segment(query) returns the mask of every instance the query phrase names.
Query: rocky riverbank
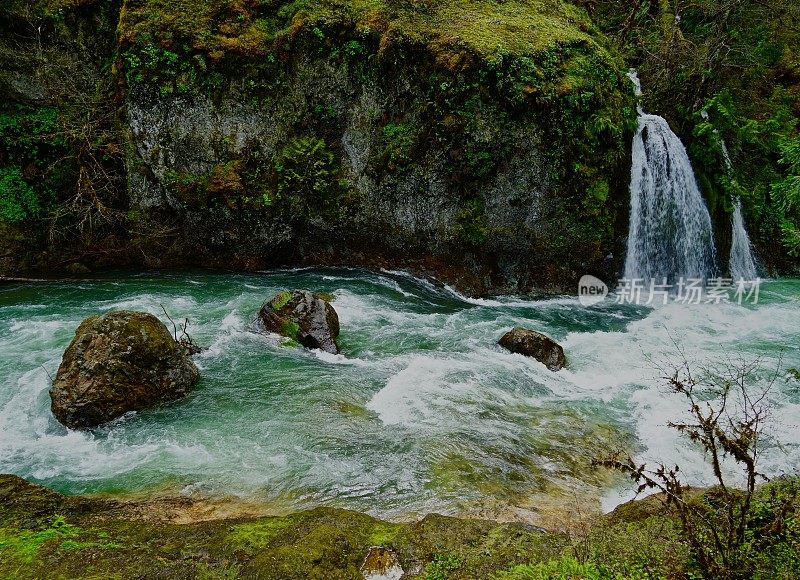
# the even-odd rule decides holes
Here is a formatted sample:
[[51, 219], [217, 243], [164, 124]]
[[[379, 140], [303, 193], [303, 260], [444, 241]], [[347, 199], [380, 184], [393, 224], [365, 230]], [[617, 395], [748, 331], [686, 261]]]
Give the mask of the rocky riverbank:
[[23, 578], [59, 577], [64, 578], [314, 578], [325, 579], [364, 578], [361, 569], [371, 547], [381, 546], [395, 554], [407, 578], [427, 578], [437, 570], [454, 576], [483, 578], [518, 563], [556, 557], [567, 544], [566, 536], [548, 534], [524, 524], [503, 524], [430, 515], [415, 523], [388, 523], [348, 510], [321, 508], [282, 517], [219, 517], [203, 508], [203, 501], [184, 498], [138, 501], [64, 496], [13, 476], [0, 476], [0, 576]]
[[[678, 523], [656, 498], [630, 502], [605, 516], [592, 516], [577, 509], [565, 514], [559, 529], [547, 531], [527, 525], [445, 517], [433, 514], [413, 523], [391, 523], [343, 509], [320, 508], [284, 516], [231, 515], [211, 508], [202, 500], [180, 497], [140, 500], [64, 496], [14, 476], [0, 475], [0, 576], [12, 578], [231, 578], [355, 580], [402, 579], [473, 579], [520, 580], [534, 578], [682, 578], [696, 569]], [[798, 509], [796, 479], [783, 479], [769, 484], [756, 494], [753, 509], [766, 525], [774, 518], [790, 524], [761, 550], [747, 556], [747, 563], [759, 578], [790, 578], [796, 561], [798, 533], [790, 515]], [[715, 497], [713, 490], [694, 495], [699, 507]], [[750, 542], [766, 542], [765, 536]], [[781, 516], [773, 510], [780, 505]]]

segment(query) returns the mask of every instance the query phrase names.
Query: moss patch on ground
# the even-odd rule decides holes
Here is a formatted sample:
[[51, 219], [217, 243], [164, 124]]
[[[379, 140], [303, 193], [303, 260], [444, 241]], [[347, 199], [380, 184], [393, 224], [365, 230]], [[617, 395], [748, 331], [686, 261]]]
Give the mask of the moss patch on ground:
[[361, 578], [359, 569], [371, 546], [381, 545], [396, 551], [405, 570], [419, 572], [411, 577], [426, 578], [422, 571], [441, 567], [440, 562], [457, 560], [469, 575], [456, 577], [487, 577], [493, 572], [534, 557], [547, 559], [560, 553], [567, 538], [545, 534], [531, 527], [431, 515], [416, 523], [386, 523], [364, 514], [331, 508], [320, 508], [287, 516], [207, 521], [179, 525], [174, 523], [143, 518], [142, 506], [113, 500], [64, 496], [13, 476], [0, 476], [0, 546], [0, 577], [33, 578], [195, 577], [214, 578]]
[[[178, 524], [158, 500], [148, 503], [64, 496], [14, 476], [0, 476], [0, 577], [29, 578], [120, 578], [143, 577], [361, 579], [360, 567], [372, 546], [382, 546], [395, 552], [408, 578], [430, 579], [681, 578], [697, 573], [688, 547], [683, 540], [679, 524], [656, 497], [625, 504], [607, 516], [598, 516], [568, 533], [549, 533], [529, 525], [453, 518], [432, 514], [414, 523], [388, 523], [360, 513], [323, 507], [286, 516], [225, 519]], [[774, 538], [752, 537], [752, 567], [757, 578], [791, 577], [800, 560], [800, 530], [793, 515]], [[765, 485], [756, 493], [751, 516], [761, 522], [769, 522], [776, 509], [798, 514], [798, 478], [783, 478]], [[713, 496], [713, 490], [698, 490], [695, 501]], [[177, 499], [188, 514], [195, 500]]]

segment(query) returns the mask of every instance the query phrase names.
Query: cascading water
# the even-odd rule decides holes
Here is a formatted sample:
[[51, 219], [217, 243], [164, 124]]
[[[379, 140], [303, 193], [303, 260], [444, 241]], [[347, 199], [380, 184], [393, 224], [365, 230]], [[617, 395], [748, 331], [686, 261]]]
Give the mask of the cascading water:
[[[711, 219], [695, 179], [689, 158], [684, 146], [663, 117], [647, 114], [639, 107], [639, 127], [633, 142], [631, 182], [631, 211], [625, 274], [626, 279], [660, 280], [664, 278], [671, 282], [684, 278], [708, 279], [715, 270], [715, 252]], [[641, 95], [641, 86], [634, 70], [629, 75], [635, 85], [637, 97]]]
[[758, 270], [752, 249], [752, 245], [745, 226], [742, 210], [741, 200], [737, 198], [732, 219], [732, 239], [729, 264], [731, 278], [735, 280], [739, 280], [754, 281], [758, 276]]
[[[733, 280], [739, 280], [754, 281], [758, 276], [758, 270], [751, 243], [743, 218], [741, 199], [737, 197], [734, 206], [734, 211], [732, 217], [732, 235], [729, 262], [730, 275]], [[720, 146], [726, 169], [729, 175], [733, 176], [733, 164], [728, 149], [724, 140], [720, 137]], [[708, 113], [704, 111], [701, 114], [704, 119], [708, 120]], [[716, 128], [713, 133], [717, 133]]]

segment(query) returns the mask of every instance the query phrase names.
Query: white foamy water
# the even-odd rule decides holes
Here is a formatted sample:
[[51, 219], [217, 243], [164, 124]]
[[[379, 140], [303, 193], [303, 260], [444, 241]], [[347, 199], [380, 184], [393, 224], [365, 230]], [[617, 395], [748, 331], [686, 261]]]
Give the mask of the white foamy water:
[[[677, 462], [696, 485], [711, 481], [702, 453], [685, 443], [666, 423], [686, 412], [687, 403], [663, 388], [653, 362], [674, 360], [676, 343], [700, 366], [730, 356], [761, 357], [765, 369], [799, 367], [800, 281], [765, 282], [759, 306], [672, 304], [654, 309], [609, 304], [584, 309], [573, 297], [531, 301], [515, 298], [470, 300], [453, 291], [399, 273], [309, 269], [246, 275], [202, 274], [128, 278], [111, 282], [0, 287], [0, 469], [39, 481], [66, 492], [129, 491], [170, 488], [186, 493], [235, 494], [297, 507], [324, 504], [344, 506], [391, 518], [431, 512], [458, 513], [530, 512], [533, 497], [559, 486], [597, 486], [607, 508], [628, 497], [630, 490], [610, 481], [604, 489], [590, 459], [621, 447], [643, 460]], [[207, 350], [195, 358], [203, 377], [190, 397], [173, 404], [127, 416], [93, 432], [67, 431], [52, 418], [47, 391], [63, 351], [81, 319], [110, 309], [129, 308], [148, 311], [164, 319], [162, 304], [177, 322], [190, 318], [189, 333]], [[342, 327], [340, 356], [289, 347], [278, 337], [255, 333], [253, 321], [263, 301], [284, 288], [306, 288], [334, 293]], [[763, 468], [773, 475], [800, 465], [800, 384], [785, 371], [774, 385], [774, 435], [784, 446], [765, 453]], [[516, 325], [546, 332], [565, 346], [570, 366], [555, 374], [534, 360], [508, 353], [495, 344], [501, 335]]]

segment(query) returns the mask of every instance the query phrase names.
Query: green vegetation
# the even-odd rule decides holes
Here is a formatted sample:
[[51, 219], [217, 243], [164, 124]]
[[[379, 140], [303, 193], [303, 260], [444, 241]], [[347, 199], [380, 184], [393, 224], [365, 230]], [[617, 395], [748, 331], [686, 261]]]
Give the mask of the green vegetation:
[[502, 572], [494, 576], [494, 580], [551, 580], [556, 579], [611, 580], [618, 579], [637, 580], [647, 577], [634, 574], [615, 574], [598, 567], [592, 563], [582, 562], [571, 556], [564, 556], [560, 559], [531, 565], [523, 565], [517, 566], [508, 571]]
[[800, 224], [796, 216], [800, 216], [800, 135], [790, 139], [786, 139], [778, 146], [782, 156], [779, 161], [787, 169], [786, 176], [781, 180], [772, 183], [771, 193], [780, 213], [780, 227], [783, 234], [783, 241], [791, 256], [800, 258]]
[[[527, 526], [458, 519], [432, 515], [416, 523], [391, 524], [349, 511], [321, 508], [286, 516], [174, 524], [142, 520], [144, 504], [129, 504], [97, 499], [64, 497], [9, 475], [0, 477], [0, 513], [5, 525], [0, 530], [0, 576], [21, 578], [150, 577], [162, 575], [219, 578], [249, 577], [258, 572], [263, 578], [324, 578], [355, 577], [370, 546], [380, 545], [394, 550], [406, 571], [421, 565], [415, 578], [430, 580], [492, 578], [496, 580], [595, 579], [602, 580], [702, 577], [681, 526], [680, 519], [656, 497], [625, 504], [612, 513], [575, 527], [569, 534], [536, 532]], [[717, 577], [792, 578], [800, 561], [800, 528], [798, 524], [800, 479], [780, 478], [757, 489], [749, 513], [753, 534], [748, 537], [747, 565], [739, 574]], [[718, 488], [695, 494], [692, 501], [720, 510]], [[166, 514], [193, 510], [183, 501], [156, 507]]]
[[397, 167], [402, 167], [412, 162], [414, 153], [413, 149], [416, 143], [416, 129], [412, 124], [404, 123], [389, 123], [383, 127], [383, 135], [386, 145], [386, 151], [390, 168]]
[[[646, 110], [665, 116], [687, 145], [716, 220], [720, 225], [728, 221], [734, 197], [741, 197], [751, 234], [760, 249], [761, 256], [771, 267], [784, 268], [796, 262], [796, 251], [800, 214], [796, 206], [786, 203], [783, 187], [793, 174], [791, 156], [787, 149], [796, 137], [800, 115], [800, 62], [797, 57], [800, 44], [800, 8], [796, 2], [723, 0], [646, 0], [634, 2], [623, 0], [585, 1], [578, 2], [586, 6], [594, 20], [611, 36], [628, 61], [638, 68], [643, 85]], [[729, 176], [721, 149], [721, 138], [727, 144], [733, 163], [733, 175]], [[700, 111], [705, 111], [709, 118], [704, 119]]]
[[91, 549], [96, 550], [114, 549], [122, 546], [109, 541], [108, 533], [102, 532], [86, 531], [76, 526], [67, 523], [63, 516], [56, 515], [48, 526], [40, 530], [24, 530], [9, 528], [0, 528], [0, 554], [11, 566], [16, 565], [22, 567], [35, 563], [42, 549], [46, 546], [59, 551], [78, 551]]
[[75, 537], [80, 530], [74, 526], [68, 525], [62, 516], [56, 516], [49, 527], [40, 531], [16, 530], [5, 528], [0, 529], [0, 552], [6, 557], [21, 563], [32, 563], [42, 546], [47, 542], [52, 540], [59, 541]]
[[143, 83], [146, 79], [150, 82], [155, 82], [161, 85], [163, 95], [175, 91], [175, 84], [180, 74], [194, 72], [190, 62], [182, 61], [177, 53], [153, 45], [149, 44], [126, 52], [124, 58], [127, 82], [132, 85]]
[[[564, 538], [548, 536], [524, 526], [430, 515], [416, 523], [393, 524], [379, 521], [363, 514], [329, 508], [319, 508], [288, 516], [204, 521], [179, 524], [141, 519], [143, 514], [155, 511], [169, 519], [173, 515], [190, 515], [194, 509], [183, 500], [150, 506], [90, 498], [65, 497], [12, 476], [0, 476], [0, 516], [4, 523], [0, 537], [0, 577], [30, 578], [189, 577], [222, 578], [255, 577], [283, 580], [313, 578], [359, 578], [359, 568], [371, 546], [382, 545], [394, 550], [406, 570], [421, 569], [416, 578], [454, 578], [469, 574], [483, 578], [527, 558], [546, 559], [555, 558], [565, 545]], [[57, 510], [63, 517], [52, 515]]]
[[328, 292], [318, 291], [313, 293], [313, 298], [323, 300], [327, 302], [333, 302], [337, 297], [333, 294]]
[[298, 340], [299, 324], [292, 320], [286, 320], [283, 324], [281, 330], [282, 334], [287, 337], [291, 339], [296, 341]]
[[232, 527], [227, 539], [233, 548], [254, 551], [266, 547], [272, 539], [277, 536], [293, 523], [290, 518], [266, 518], [258, 521], [240, 524]]
[[[668, 424], [703, 450], [711, 466], [717, 484], [711, 489], [698, 492], [685, 483], [679, 466], [658, 465], [653, 468], [635, 462], [628, 456], [620, 454], [598, 461], [599, 465], [616, 469], [630, 476], [638, 485], [639, 492], [649, 489], [660, 493], [667, 513], [679, 523], [680, 539], [689, 550], [691, 568], [707, 578], [751, 578], [764, 572], [770, 578], [798, 562], [798, 528], [795, 521], [798, 507], [798, 478], [779, 479], [759, 489], [756, 482], [769, 480], [759, 470], [758, 462], [765, 439], [766, 423], [771, 411], [769, 396], [774, 380], [761, 383], [759, 362], [728, 363], [719, 370], [704, 370], [694, 374], [683, 354], [683, 362], [674, 370], [666, 372], [664, 381], [671, 391], [685, 398], [689, 407], [689, 420], [672, 421]], [[731, 483], [722, 466], [726, 457], [735, 461], [744, 473], [744, 488], [739, 488]]]
[[260, 198], [257, 194], [258, 187], [249, 178], [241, 160], [234, 159], [229, 161], [216, 163], [211, 169], [203, 173], [182, 172], [170, 170], [165, 173], [164, 183], [168, 188], [186, 207], [196, 210], [218, 209], [224, 206], [233, 211], [247, 210], [261, 212], [272, 205], [272, 197], [267, 193], [261, 193]]
[[[274, 0], [259, 2], [233, 2], [229, 0], [204, 0], [196, 3], [185, 0], [148, 0], [127, 6], [122, 23], [122, 42], [153, 41], [162, 45], [184, 43], [218, 61], [230, 54], [250, 57], [266, 55], [273, 45], [303, 34], [319, 42], [335, 39], [334, 29], [346, 26], [358, 30], [368, 29], [384, 37], [381, 42], [384, 50], [391, 50], [391, 45], [404, 39], [415, 44], [438, 43], [443, 48], [461, 46], [482, 57], [493, 54], [499, 47], [514, 53], [532, 53], [557, 43], [566, 44], [591, 40], [594, 33], [592, 24], [583, 12], [567, 3], [514, 0], [498, 3], [487, 0], [474, 1], [460, 0], [410, 2], [399, 0], [327, 0], [322, 2]], [[440, 58], [444, 65], [459, 66], [464, 56], [443, 49]], [[360, 46], [350, 43], [344, 47], [349, 54], [360, 55]]]
[[340, 175], [340, 170], [333, 154], [322, 139], [314, 137], [299, 137], [294, 139], [281, 150], [275, 162], [275, 171], [277, 175], [277, 202], [292, 221], [303, 221], [315, 215], [325, 215], [338, 209], [342, 198], [346, 192], [348, 184]]
[[464, 563], [462, 557], [457, 554], [449, 554], [445, 555], [439, 554], [434, 554], [432, 561], [425, 566], [424, 573], [425, 580], [445, 580], [450, 577], [452, 573], [461, 569]]
[[36, 217], [40, 212], [41, 208], [39, 199], [31, 186], [24, 180], [21, 169], [17, 167], [5, 167], [0, 169], [0, 222], [18, 222]]
[[[726, 570], [709, 575], [695, 556], [677, 513], [656, 497], [625, 504], [601, 521], [596, 521], [572, 534], [560, 557], [513, 566], [492, 576], [496, 580], [535, 580], [579, 578], [593, 580], [684, 578], [792, 578], [800, 561], [800, 530], [798, 525], [800, 480], [794, 477], [778, 479], [758, 489], [748, 516], [752, 529], [742, 553], [743, 559]], [[724, 517], [724, 506], [719, 503], [719, 487], [693, 494], [691, 506], [699, 520], [709, 515], [719, 524]]]
[[[562, 1], [536, 0], [479, 1], [337, 0], [312, 1], [150, 0], [123, 3], [116, 23], [112, 6], [92, 0], [45, 0], [35, 3], [15, 3], [14, 14], [26, 25], [46, 21], [44, 44], [74, 60], [84, 54], [102, 54], [95, 76], [83, 80], [78, 96], [63, 83], [75, 65], [38, 68], [45, 79], [58, 90], [59, 135], [64, 141], [73, 174], [61, 177], [58, 194], [40, 197], [41, 216], [94, 251], [107, 237], [134, 238], [125, 260], [154, 252], [147, 245], [158, 244], [157, 263], [166, 259], [164, 247], [178, 254], [199, 244], [183, 227], [183, 212], [206, 214], [205, 224], [217, 224], [232, 234], [207, 238], [242, 240], [240, 231], [268, 221], [272, 231], [317, 232], [344, 231], [354, 239], [368, 239], [360, 196], [368, 179], [383, 191], [402, 191], [406, 178], [420, 196], [426, 181], [440, 183], [449, 203], [460, 205], [459, 221], [446, 231], [447, 240], [495, 250], [509, 245], [510, 230], [488, 229], [480, 202], [486, 190], [516, 157], [539, 148], [543, 184], [554, 193], [553, 214], [568, 214], [575, 224], [556, 228], [582, 238], [580, 262], [594, 263], [606, 257], [624, 200], [624, 160], [633, 107], [622, 62], [582, 9]], [[119, 112], [125, 99], [143, 105], [212, 104], [221, 115], [239, 105], [246, 125], [264, 122], [242, 141], [231, 137], [229, 128], [197, 128], [180, 137], [159, 128], [159, 142], [140, 160], [135, 143], [128, 143]], [[350, 100], [360, 86], [375, 86], [389, 98], [379, 105], [363, 101], [368, 127], [358, 128], [369, 141], [357, 191], [344, 177], [353, 151], [342, 137], [359, 102]], [[126, 183], [154, 194], [163, 187], [174, 207], [165, 213], [126, 207]], [[542, 228], [524, 234], [544, 261], [571, 245]], [[78, 25], [114, 29], [105, 51], [97, 51], [91, 33], [63, 36]], [[305, 254], [304, 243], [291, 240], [277, 252]], [[38, 195], [39, 183], [22, 163], [16, 163]], [[200, 171], [191, 159], [213, 160], [215, 167]], [[332, 83], [329, 91], [316, 81], [321, 70]], [[33, 43], [27, 54], [30, 65], [40, 63]], [[189, 150], [207, 142], [209, 151]]]
[[36, 109], [27, 107], [16, 107], [0, 115], [0, 221], [10, 223], [23, 221], [39, 217], [55, 198], [57, 190], [65, 188], [60, 181], [66, 176], [62, 168], [55, 164], [66, 154], [65, 142], [60, 135], [57, 111], [51, 108]]
[[459, 211], [456, 217], [456, 222], [454, 228], [455, 233], [464, 241], [475, 246], [480, 246], [486, 243], [490, 230], [485, 214], [485, 210], [481, 200], [475, 199], [466, 203]]

